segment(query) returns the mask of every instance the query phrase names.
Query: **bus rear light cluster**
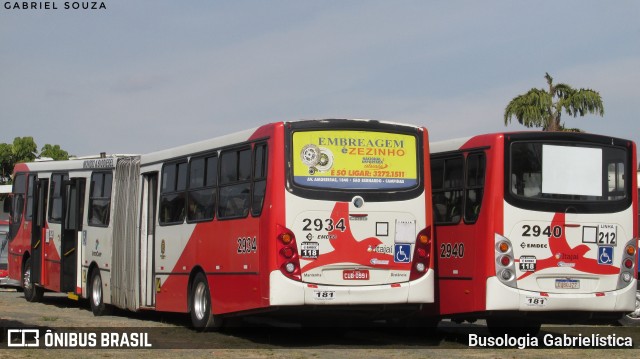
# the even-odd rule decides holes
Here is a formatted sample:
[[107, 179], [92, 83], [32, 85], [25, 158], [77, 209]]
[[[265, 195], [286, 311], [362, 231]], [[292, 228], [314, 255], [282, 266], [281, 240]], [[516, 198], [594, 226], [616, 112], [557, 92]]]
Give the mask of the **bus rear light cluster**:
[[428, 225], [428, 227], [419, 232], [416, 241], [413, 259], [413, 265], [410, 274], [410, 280], [414, 280], [420, 278], [426, 273], [430, 266], [432, 243], [431, 239], [432, 237], [432, 227]]
[[278, 225], [277, 243], [278, 253], [278, 262], [281, 272], [286, 276], [291, 279], [299, 281], [301, 280], [301, 274], [299, 258], [295, 236], [292, 231], [282, 226]]
[[495, 235], [495, 269], [496, 277], [504, 284], [510, 287], [516, 288], [517, 286], [515, 264], [513, 249], [513, 247], [509, 239], [497, 233]]
[[620, 274], [618, 282], [617, 289], [621, 289], [627, 286], [631, 282], [634, 277], [635, 270], [632, 270], [636, 267], [637, 253], [637, 249], [636, 247], [637, 239], [633, 239], [626, 244], [623, 254], [622, 263]]

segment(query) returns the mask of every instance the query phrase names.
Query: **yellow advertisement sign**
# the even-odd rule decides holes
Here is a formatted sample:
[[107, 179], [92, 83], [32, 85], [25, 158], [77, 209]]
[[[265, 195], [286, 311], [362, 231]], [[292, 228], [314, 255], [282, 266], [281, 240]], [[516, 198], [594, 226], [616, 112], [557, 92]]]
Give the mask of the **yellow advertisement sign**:
[[321, 130], [319, 131], [302, 131], [293, 133], [293, 162], [294, 182], [299, 185], [313, 187], [351, 189], [387, 189], [410, 188], [416, 186], [418, 182], [417, 169], [417, 151], [416, 138], [410, 135], [380, 132], [375, 132], [348, 130]]

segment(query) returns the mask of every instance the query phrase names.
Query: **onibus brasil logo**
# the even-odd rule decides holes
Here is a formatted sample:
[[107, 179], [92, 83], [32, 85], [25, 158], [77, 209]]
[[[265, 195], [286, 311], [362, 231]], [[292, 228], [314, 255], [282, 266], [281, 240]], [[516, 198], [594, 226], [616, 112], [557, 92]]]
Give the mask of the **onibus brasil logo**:
[[149, 341], [149, 337], [148, 333], [140, 332], [129, 333], [123, 332], [58, 332], [48, 329], [42, 335], [40, 329], [7, 329], [7, 347], [12, 348], [151, 348], [152, 344]]

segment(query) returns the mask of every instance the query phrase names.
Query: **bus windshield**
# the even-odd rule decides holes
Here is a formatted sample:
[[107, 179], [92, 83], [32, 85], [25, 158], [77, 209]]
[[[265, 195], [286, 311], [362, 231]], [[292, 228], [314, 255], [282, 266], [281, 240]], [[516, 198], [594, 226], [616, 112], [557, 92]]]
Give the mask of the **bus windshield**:
[[628, 152], [625, 148], [554, 142], [520, 141], [511, 143], [509, 156], [510, 163], [507, 181], [509, 194], [515, 198], [537, 201], [589, 202], [599, 203], [628, 200], [631, 181], [628, 180]]
[[418, 184], [418, 142], [415, 135], [374, 131], [338, 129], [334, 130], [317, 130], [297, 131], [292, 133], [292, 159], [293, 181], [297, 186], [316, 189], [387, 191], [392, 190], [405, 190], [415, 188]]

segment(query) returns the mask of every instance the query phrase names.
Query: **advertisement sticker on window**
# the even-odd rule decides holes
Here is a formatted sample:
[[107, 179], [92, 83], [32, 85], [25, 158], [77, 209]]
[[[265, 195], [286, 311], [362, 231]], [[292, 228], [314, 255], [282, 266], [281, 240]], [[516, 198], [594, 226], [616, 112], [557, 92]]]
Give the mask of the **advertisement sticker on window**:
[[418, 182], [417, 171], [417, 154], [416, 137], [409, 135], [380, 132], [342, 130], [328, 131], [302, 131], [293, 133], [293, 162], [294, 182], [299, 185], [309, 187], [348, 189], [397, 189], [410, 188], [416, 186]]

